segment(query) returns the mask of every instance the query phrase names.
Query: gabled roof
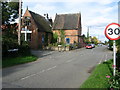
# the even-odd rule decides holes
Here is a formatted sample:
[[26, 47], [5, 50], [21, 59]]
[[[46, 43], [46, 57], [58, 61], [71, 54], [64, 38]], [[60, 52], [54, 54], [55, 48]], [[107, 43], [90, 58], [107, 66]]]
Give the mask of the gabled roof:
[[42, 16], [33, 12], [29, 10], [28, 10], [30, 13], [35, 22], [36, 26], [38, 27], [38, 31], [47, 32], [51, 32], [50, 22], [49, 21], [45, 19], [46, 18]]
[[80, 13], [77, 13], [73, 14], [61, 14], [57, 15], [56, 13], [56, 15], [53, 26], [53, 30], [62, 30], [66, 29], [69, 30], [78, 29], [79, 27], [79, 25], [81, 21], [81, 17]]

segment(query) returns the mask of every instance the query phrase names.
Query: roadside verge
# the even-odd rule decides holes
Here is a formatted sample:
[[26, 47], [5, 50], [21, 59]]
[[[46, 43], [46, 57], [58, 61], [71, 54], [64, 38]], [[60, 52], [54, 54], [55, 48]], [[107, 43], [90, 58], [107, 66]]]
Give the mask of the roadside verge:
[[108, 88], [109, 87], [108, 78], [106, 78], [107, 75], [111, 76], [112, 74], [112, 60], [108, 60], [108, 61], [102, 63], [96, 66], [96, 67], [93, 71], [91, 75], [89, 77], [80, 87], [81, 88]]

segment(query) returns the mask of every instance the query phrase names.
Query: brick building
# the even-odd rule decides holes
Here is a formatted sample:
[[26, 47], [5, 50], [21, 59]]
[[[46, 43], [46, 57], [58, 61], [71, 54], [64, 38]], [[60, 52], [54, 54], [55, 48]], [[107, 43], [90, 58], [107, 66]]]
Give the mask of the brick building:
[[64, 30], [65, 34], [65, 43], [70, 44], [74, 44], [75, 42], [79, 44], [81, 47], [85, 45], [82, 44], [84, 44], [83, 39], [81, 37], [82, 28], [81, 27], [81, 14], [80, 13], [77, 13], [73, 14], [56, 14], [55, 21], [54, 19], [53, 30], [52, 28], [54, 34], [55, 32], [59, 35], [57, 36], [60, 36], [60, 30]]
[[51, 42], [52, 34], [51, 28], [51, 24], [52, 20], [47, 18], [47, 19], [44, 17], [29, 10], [28, 11], [28, 7], [22, 18], [22, 27], [21, 36], [22, 40], [28, 41], [30, 43], [30, 47], [33, 49], [37, 49], [42, 48], [46, 45]]

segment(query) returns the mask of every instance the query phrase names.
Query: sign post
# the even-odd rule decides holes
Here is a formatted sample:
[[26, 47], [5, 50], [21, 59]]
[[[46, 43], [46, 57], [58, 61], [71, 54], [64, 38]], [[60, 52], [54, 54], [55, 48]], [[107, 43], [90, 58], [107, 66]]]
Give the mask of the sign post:
[[113, 74], [115, 77], [116, 67], [116, 41], [114, 41], [120, 39], [120, 25], [116, 23], [112, 23], [108, 25], [105, 29], [105, 34], [108, 39], [113, 40]]
[[113, 74], [115, 77], [116, 67], [116, 42], [117, 41], [113, 40], [113, 57], [114, 55], [113, 62]]

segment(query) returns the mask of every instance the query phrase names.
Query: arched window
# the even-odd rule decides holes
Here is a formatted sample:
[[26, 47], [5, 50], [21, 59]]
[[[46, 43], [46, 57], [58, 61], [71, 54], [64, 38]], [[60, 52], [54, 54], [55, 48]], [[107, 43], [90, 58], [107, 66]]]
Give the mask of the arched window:
[[25, 18], [24, 16], [23, 22], [25, 26], [30, 26], [31, 24], [31, 22], [30, 17], [26, 16]]

